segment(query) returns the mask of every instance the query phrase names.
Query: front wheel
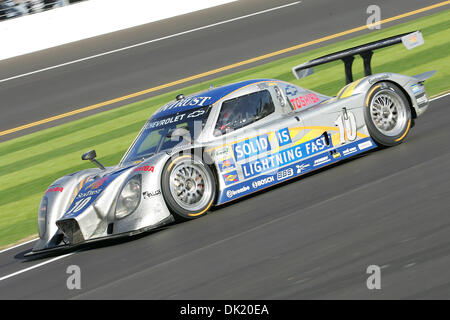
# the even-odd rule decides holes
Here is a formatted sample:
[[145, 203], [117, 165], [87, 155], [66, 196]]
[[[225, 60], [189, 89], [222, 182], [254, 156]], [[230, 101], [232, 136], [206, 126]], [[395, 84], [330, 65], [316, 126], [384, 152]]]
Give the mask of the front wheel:
[[400, 88], [394, 84], [389, 82], [381, 82], [374, 85], [370, 90], [366, 98], [365, 115], [366, 124], [370, 135], [377, 144], [383, 146], [393, 146], [401, 143], [408, 133], [411, 126], [411, 111], [408, 100]]
[[162, 187], [163, 195], [168, 206], [176, 220], [188, 220], [197, 218], [206, 214], [209, 209], [212, 205], [216, 194], [216, 184], [212, 170], [198, 157], [193, 155], [182, 155], [169, 160], [164, 169], [162, 176]]

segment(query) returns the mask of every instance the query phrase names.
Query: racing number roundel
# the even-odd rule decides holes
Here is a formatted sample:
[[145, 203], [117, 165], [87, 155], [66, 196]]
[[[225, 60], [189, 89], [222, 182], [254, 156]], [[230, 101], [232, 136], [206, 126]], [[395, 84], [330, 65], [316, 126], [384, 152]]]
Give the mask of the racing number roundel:
[[344, 110], [343, 114], [339, 115], [335, 122], [335, 125], [338, 126], [339, 130], [340, 143], [343, 144], [347, 141], [353, 141], [356, 139], [357, 135], [356, 118], [354, 114], [352, 112]]
[[72, 208], [67, 214], [77, 213], [78, 212], [84, 208], [90, 201], [92, 197], [88, 197], [83, 199], [78, 200]]

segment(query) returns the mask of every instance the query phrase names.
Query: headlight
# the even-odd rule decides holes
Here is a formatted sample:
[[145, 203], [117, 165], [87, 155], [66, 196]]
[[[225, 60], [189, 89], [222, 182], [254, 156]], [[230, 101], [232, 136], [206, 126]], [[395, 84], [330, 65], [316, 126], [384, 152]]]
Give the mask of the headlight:
[[41, 201], [39, 208], [38, 217], [38, 227], [39, 237], [42, 238], [44, 237], [46, 231], [47, 217], [47, 212], [48, 200], [46, 196], [44, 196]]
[[140, 202], [141, 196], [141, 176], [137, 175], [128, 181], [126, 185], [123, 188], [118, 199], [116, 207], [115, 216], [118, 219], [124, 218], [134, 212], [138, 206]]

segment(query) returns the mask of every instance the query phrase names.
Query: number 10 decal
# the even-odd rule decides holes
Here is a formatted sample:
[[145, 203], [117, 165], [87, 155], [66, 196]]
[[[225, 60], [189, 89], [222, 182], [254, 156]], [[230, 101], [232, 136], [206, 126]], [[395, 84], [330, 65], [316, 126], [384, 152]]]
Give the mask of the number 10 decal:
[[87, 204], [88, 204], [92, 197], [88, 197], [77, 201], [71, 210], [68, 212], [66, 213], [69, 214], [76, 213], [83, 209], [86, 205]]
[[353, 141], [356, 139], [357, 135], [356, 118], [354, 114], [352, 112], [348, 111], [344, 108], [342, 114], [336, 119], [335, 124], [339, 129], [340, 143], [343, 144], [347, 141]]

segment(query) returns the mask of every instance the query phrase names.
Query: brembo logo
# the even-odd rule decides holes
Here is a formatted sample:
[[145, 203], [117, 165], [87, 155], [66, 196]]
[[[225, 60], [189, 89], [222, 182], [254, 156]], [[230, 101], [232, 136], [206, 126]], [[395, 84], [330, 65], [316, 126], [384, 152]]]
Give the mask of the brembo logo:
[[241, 188], [236, 190], [228, 190], [227, 193], [226, 192], [228, 198], [231, 198], [236, 195], [250, 190], [250, 187], [246, 186], [245, 186]]

